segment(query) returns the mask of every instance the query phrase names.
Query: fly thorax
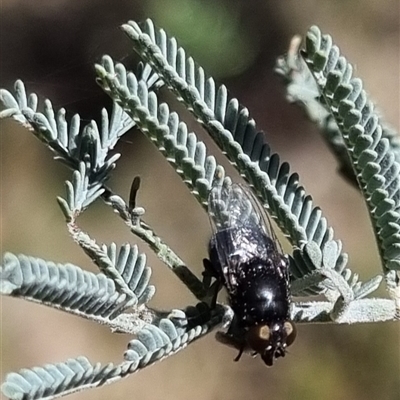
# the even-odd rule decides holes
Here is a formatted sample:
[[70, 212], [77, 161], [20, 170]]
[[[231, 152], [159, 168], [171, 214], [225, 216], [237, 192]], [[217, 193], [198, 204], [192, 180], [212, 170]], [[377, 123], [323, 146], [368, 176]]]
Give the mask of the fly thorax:
[[288, 317], [289, 309], [289, 298], [288, 289], [285, 281], [281, 279], [278, 273], [272, 269], [267, 271], [265, 268], [259, 268], [258, 264], [250, 265], [239, 278], [237, 284], [237, 290], [235, 294], [231, 299], [232, 307], [242, 321], [244, 325], [260, 324], [265, 322], [268, 323], [275, 320], [284, 320]]

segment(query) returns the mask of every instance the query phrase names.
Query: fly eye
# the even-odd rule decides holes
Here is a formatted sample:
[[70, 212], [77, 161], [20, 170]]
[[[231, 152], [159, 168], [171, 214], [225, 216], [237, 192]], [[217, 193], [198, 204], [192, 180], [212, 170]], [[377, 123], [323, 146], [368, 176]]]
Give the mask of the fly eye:
[[246, 339], [248, 344], [252, 349], [258, 353], [262, 353], [270, 346], [271, 334], [271, 329], [266, 325], [258, 325], [252, 327], [248, 330]]
[[258, 332], [257, 333], [258, 337], [262, 340], [267, 341], [269, 340], [271, 335], [271, 331], [269, 327], [266, 325], [262, 326], [260, 326], [259, 329], [257, 329]]
[[296, 327], [295, 326], [293, 322], [289, 321], [285, 321], [283, 326], [287, 336], [286, 337], [286, 345], [289, 346], [293, 343], [296, 337], [297, 333]]

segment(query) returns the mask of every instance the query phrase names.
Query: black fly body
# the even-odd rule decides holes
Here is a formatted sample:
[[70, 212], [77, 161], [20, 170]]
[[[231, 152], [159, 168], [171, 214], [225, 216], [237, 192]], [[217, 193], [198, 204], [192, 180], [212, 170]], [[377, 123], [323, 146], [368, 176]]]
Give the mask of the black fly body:
[[208, 210], [213, 228], [213, 235], [210, 242], [209, 260], [203, 260], [207, 270], [211, 269], [221, 284], [227, 289], [230, 305], [235, 315], [227, 333], [217, 332], [217, 340], [237, 348], [240, 352], [234, 361], [238, 361], [244, 351], [259, 355], [268, 366], [272, 366], [274, 359], [285, 355], [286, 349], [294, 340], [296, 335], [295, 327], [290, 318], [290, 296], [288, 260], [284, 255], [267, 216], [262, 210], [251, 193], [241, 185], [235, 184], [230, 186], [214, 187], [210, 192]]

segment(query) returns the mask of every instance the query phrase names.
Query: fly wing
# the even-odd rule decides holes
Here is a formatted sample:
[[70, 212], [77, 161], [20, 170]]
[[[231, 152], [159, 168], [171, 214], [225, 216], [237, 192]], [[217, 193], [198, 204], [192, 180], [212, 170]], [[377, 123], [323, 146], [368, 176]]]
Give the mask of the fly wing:
[[234, 184], [230, 186], [217, 186], [212, 189], [209, 196], [208, 207], [208, 211], [213, 229], [214, 235], [212, 240], [211, 247], [216, 251], [222, 274], [225, 278], [225, 282], [229, 290], [233, 291], [235, 286], [236, 278], [240, 272], [240, 268], [250, 260], [256, 257], [262, 259], [266, 259], [271, 253], [277, 251], [273, 238], [270, 226], [266, 226], [265, 221], [262, 216], [262, 212], [253, 198], [248, 191], [238, 184]]
[[260, 216], [256, 213], [252, 204], [247, 194], [239, 184], [233, 184], [229, 186], [214, 186], [210, 192], [208, 204], [208, 212], [214, 229], [214, 233], [225, 229], [234, 228], [250, 225], [256, 226], [260, 225]]

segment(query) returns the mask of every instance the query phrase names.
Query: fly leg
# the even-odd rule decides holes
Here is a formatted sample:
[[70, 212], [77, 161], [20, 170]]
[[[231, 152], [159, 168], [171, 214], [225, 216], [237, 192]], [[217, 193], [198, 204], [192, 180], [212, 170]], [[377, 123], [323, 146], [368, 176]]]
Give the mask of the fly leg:
[[233, 348], [239, 351], [238, 355], [234, 358], [234, 362], [240, 361], [239, 360], [244, 352], [249, 350], [246, 345], [246, 342], [241, 338], [237, 337], [232, 334], [228, 332], [223, 332], [219, 331], [216, 333], [216, 337], [217, 341], [223, 344]]
[[[217, 298], [218, 294], [222, 287], [222, 283], [221, 278], [214, 266], [209, 259], [203, 259], [203, 263], [204, 269], [203, 274], [203, 284], [206, 289], [208, 293], [207, 298], [211, 297], [210, 302], [210, 307], [215, 308], [217, 302]], [[212, 283], [211, 282], [214, 277], [215, 281]]]
[[236, 362], [238, 362], [240, 359], [244, 351], [245, 346], [243, 345], [242, 345], [239, 350], [239, 352], [235, 359], [233, 360]]

